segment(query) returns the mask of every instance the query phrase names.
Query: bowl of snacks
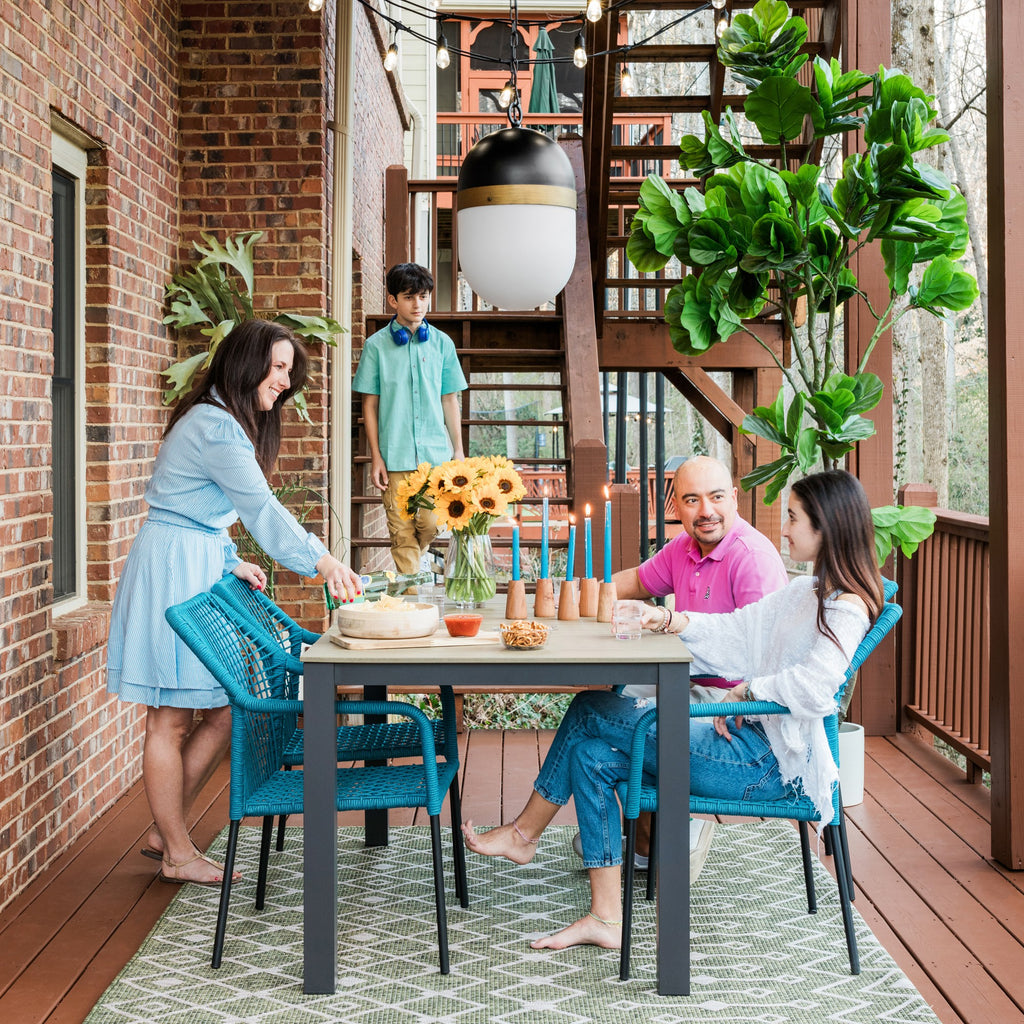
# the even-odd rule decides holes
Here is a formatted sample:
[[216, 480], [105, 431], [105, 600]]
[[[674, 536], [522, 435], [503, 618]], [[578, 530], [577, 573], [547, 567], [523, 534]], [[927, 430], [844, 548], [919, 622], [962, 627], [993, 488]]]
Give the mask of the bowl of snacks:
[[355, 638], [374, 639], [403, 639], [427, 636], [435, 632], [439, 623], [438, 607], [428, 603], [407, 602], [403, 599], [384, 595], [378, 601], [357, 603], [339, 607], [335, 612], [335, 624], [342, 635]]
[[515, 620], [510, 622], [499, 624], [499, 633], [505, 648], [512, 650], [533, 650], [544, 646], [548, 633], [548, 626], [543, 623], [531, 620]]

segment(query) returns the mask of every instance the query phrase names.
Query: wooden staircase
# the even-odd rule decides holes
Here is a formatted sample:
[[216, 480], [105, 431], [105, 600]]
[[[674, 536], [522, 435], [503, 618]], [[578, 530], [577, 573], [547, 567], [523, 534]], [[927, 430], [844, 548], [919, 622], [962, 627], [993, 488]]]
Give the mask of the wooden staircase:
[[[488, 426], [556, 427], [564, 441], [560, 454], [515, 459], [520, 466], [565, 470], [566, 494], [551, 496], [551, 505], [581, 517], [585, 502], [593, 506], [595, 541], [600, 547], [607, 462], [599, 388], [600, 372], [660, 372], [731, 446], [736, 477], [777, 458], [776, 446], [738, 431], [748, 410], [773, 402], [783, 379], [774, 358], [751, 337], [738, 336], [696, 359], [675, 351], [662, 315], [665, 295], [680, 279], [665, 273], [638, 275], [625, 257], [630, 227], [646, 171], [657, 170], [675, 188], [697, 183], [678, 168], [678, 138], [665, 139], [665, 114], [694, 114], [689, 132], [702, 133], [696, 116], [706, 109], [716, 122], [726, 107], [742, 110], [744, 95], [724, 93], [726, 74], [716, 55], [713, 12], [703, 0], [635, 0], [628, 12], [661, 12], [661, 25], [689, 17], [686, 35], [634, 38], [625, 10], [586, 25], [587, 52], [593, 54], [585, 69], [583, 139], [560, 140], [573, 164], [577, 183], [577, 266], [554, 312], [512, 313], [476, 310], [432, 315], [430, 319], [453, 337], [470, 386], [463, 404], [464, 442], [474, 452], [474, 433]], [[517, 375], [552, 374], [548, 389], [560, 391], [562, 415], [554, 421], [478, 416], [484, 391], [524, 387]], [[386, 190], [387, 264], [410, 258], [415, 245], [410, 185], [404, 167], [388, 168]], [[828, 59], [839, 54], [842, 0], [790, 0], [790, 7], [809, 22], [808, 53]], [[619, 96], [618, 75], [624, 58], [635, 70], [643, 65], [678, 66], [695, 85], [682, 90]], [[357, 564], [388, 544], [383, 527], [368, 531], [378, 497], [362, 490], [365, 473], [355, 473], [352, 535]], [[739, 492], [741, 514], [778, 543], [779, 516], [764, 507], [757, 492]], [[748, 325], [777, 358], [786, 359], [788, 342], [779, 319], [762, 319]], [[436, 224], [440, 193], [454, 192], [454, 179], [414, 182], [418, 198], [432, 203], [432, 222]], [[634, 122], [650, 117], [651, 128], [629, 144], [620, 137], [624, 114]], [[358, 469], [368, 461], [357, 409], [353, 409]], [[791, 143], [787, 153], [796, 160], [814, 152], [821, 145], [808, 137], [802, 147]], [[752, 8], [754, 0], [726, 0], [730, 13]], [[760, 157], [778, 157], [771, 148], [750, 143], [747, 150]], [[385, 323], [386, 316], [367, 317], [368, 334]], [[722, 387], [710, 374], [717, 371], [729, 374], [729, 384]], [[630, 546], [613, 543], [612, 568], [620, 568], [617, 551]], [[595, 572], [603, 566], [603, 552], [595, 551]], [[633, 42], [625, 57], [618, 49]], [[457, 237], [447, 242], [457, 251]]]
[[[652, 38], [656, 27], [647, 25], [648, 39], [631, 37], [624, 12], [586, 26], [587, 52], [597, 55], [587, 63], [584, 90], [584, 159], [589, 211], [588, 238], [593, 276], [593, 300], [597, 315], [598, 357], [602, 371], [660, 371], [731, 445], [736, 478], [778, 457], [776, 446], [738, 432], [744, 416], [755, 407], [773, 402], [783, 377], [771, 355], [751, 337], [737, 336], [698, 358], [683, 356], [672, 347], [663, 313], [665, 295], [681, 280], [677, 273], [638, 274], [626, 258], [626, 247], [644, 176], [628, 177], [622, 170], [657, 166], [658, 161], [673, 161], [661, 175], [676, 190], [699, 183], [678, 166], [679, 138], [666, 145], [648, 136], [629, 146], [616, 138], [615, 115], [656, 118], [667, 113], [692, 115], [685, 131], [702, 136], [703, 127], [697, 115], [706, 110], [716, 124], [727, 107], [741, 112], [746, 98], [742, 93], [725, 94], [726, 70], [717, 57], [713, 11], [701, 0], [635, 0], [628, 12], [661, 12], [660, 25], [678, 22], [684, 28]], [[839, 54], [842, 0], [789, 0], [792, 11], [805, 17], [810, 31], [804, 52], [827, 59]], [[649, 65], [680, 68], [678, 80], [693, 84], [676, 93], [645, 91], [637, 69]], [[777, 515], [767, 513], [756, 492], [740, 492], [740, 513], [778, 543], [780, 529]], [[749, 322], [748, 327], [785, 363], [789, 341], [779, 318]], [[793, 162], [817, 155], [822, 144], [808, 135], [801, 145], [791, 144], [786, 152]], [[635, 85], [632, 95], [621, 96], [618, 84], [623, 59], [630, 63]], [[745, 145], [751, 156], [779, 160], [780, 149], [755, 143]], [[732, 378], [728, 392], [709, 376], [709, 371], [727, 371]], [[727, 0], [726, 9], [732, 14], [752, 7], [755, 0]], [[625, 55], [614, 50], [635, 41]]]
[[[529, 482], [532, 469], [566, 481], [564, 493], [548, 492], [552, 519], [563, 520], [572, 512], [581, 524], [586, 503], [591, 505], [595, 541], [594, 572], [603, 570], [604, 487], [607, 482], [607, 450], [604, 442], [591, 289], [581, 145], [577, 139], [566, 148], [577, 175], [577, 263], [555, 311], [471, 311], [430, 313], [429, 321], [452, 338], [469, 386], [462, 396], [463, 447], [467, 454], [509, 454]], [[389, 557], [374, 553], [389, 547], [377, 490], [367, 482], [369, 458], [361, 416], [360, 397], [356, 394], [353, 405], [355, 465], [351, 533], [355, 567], [391, 568]], [[523, 457], [482, 440], [481, 435], [496, 428], [551, 432], [550, 452]], [[481, 415], [493, 405], [485, 396], [496, 391], [509, 395], [557, 395], [556, 402], [544, 401], [542, 407], [560, 410], [557, 416]], [[386, 325], [391, 315], [381, 314], [366, 317], [366, 337]], [[522, 503], [528, 513], [540, 505], [544, 492], [537, 486]], [[510, 542], [495, 528], [491, 538], [499, 557]], [[549, 540], [553, 552], [567, 547], [567, 529]], [[389, 233], [407, 206], [389, 210]], [[579, 544], [574, 574], [582, 572], [582, 550]], [[521, 547], [532, 546], [525, 531]], [[503, 404], [514, 413], [517, 401]]]

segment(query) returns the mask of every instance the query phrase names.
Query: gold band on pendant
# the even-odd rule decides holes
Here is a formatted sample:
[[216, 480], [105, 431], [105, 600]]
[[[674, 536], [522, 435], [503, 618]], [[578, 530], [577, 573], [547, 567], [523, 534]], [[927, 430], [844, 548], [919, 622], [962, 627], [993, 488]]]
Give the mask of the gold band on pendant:
[[474, 187], [457, 192], [457, 206], [459, 210], [492, 205], [538, 205], [576, 209], [576, 193], [574, 189], [560, 186], [535, 184], [512, 184]]

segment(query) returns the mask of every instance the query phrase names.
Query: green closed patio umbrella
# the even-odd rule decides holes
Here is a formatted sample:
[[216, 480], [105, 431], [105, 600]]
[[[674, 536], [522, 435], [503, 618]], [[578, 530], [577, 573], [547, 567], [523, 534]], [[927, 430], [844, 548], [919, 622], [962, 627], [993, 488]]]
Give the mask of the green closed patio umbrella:
[[560, 108], [555, 78], [555, 65], [549, 62], [554, 55], [555, 48], [546, 29], [542, 27], [539, 31], [537, 40], [533, 48], [533, 52], [537, 60], [542, 62], [533, 65], [533, 76], [528, 109], [528, 113], [558, 113]]

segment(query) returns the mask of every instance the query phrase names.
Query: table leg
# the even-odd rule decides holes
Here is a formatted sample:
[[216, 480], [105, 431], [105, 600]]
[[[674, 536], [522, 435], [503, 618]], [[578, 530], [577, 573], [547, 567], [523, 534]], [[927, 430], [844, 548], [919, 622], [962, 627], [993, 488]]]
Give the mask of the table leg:
[[689, 665], [684, 663], [659, 665], [657, 694], [658, 710], [657, 751], [658, 761], [658, 826], [656, 830], [657, 858], [657, 986], [659, 995], [690, 995], [690, 907], [689, 874]]
[[[364, 811], [364, 841], [366, 847], [386, 846], [388, 842], [388, 809]], [[386, 701], [388, 697], [387, 686], [364, 686], [364, 699], [371, 701]], [[366, 721], [385, 721], [384, 716], [366, 716]], [[387, 764], [385, 760], [364, 762], [368, 766]]]
[[337, 744], [335, 705], [335, 665], [311, 663], [306, 666], [304, 674], [304, 833], [303, 898], [304, 992], [308, 994], [333, 994], [336, 988], [337, 936]]

